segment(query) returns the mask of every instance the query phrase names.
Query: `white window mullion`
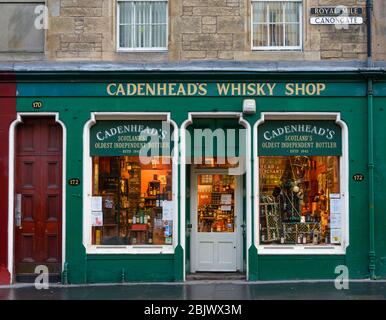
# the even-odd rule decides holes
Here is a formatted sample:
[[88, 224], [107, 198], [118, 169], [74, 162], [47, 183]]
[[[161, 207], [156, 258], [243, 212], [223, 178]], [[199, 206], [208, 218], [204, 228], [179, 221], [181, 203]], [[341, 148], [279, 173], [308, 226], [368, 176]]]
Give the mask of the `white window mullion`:
[[135, 7], [134, 2], [131, 3], [132, 8], [133, 18], [132, 37], [132, 43], [131, 48], [135, 48], [136, 46], [136, 31], [137, 27], [136, 22], [136, 5]]
[[285, 9], [286, 5], [284, 2], [282, 7], [283, 13], [282, 12], [283, 21], [283, 46], [286, 46], [286, 11]]
[[149, 17], [149, 23], [148, 27], [149, 31], [149, 45], [152, 47], [154, 47], [153, 40], [152, 41], [153, 29], [153, 20], [152, 16], [153, 17], [152, 13], [153, 7], [154, 6], [150, 5], [150, 9], [149, 12], [150, 10]]
[[267, 21], [266, 19], [267, 23], [267, 44], [269, 48], [271, 46], [270, 41], [270, 26], [271, 28], [270, 21], [269, 8], [269, 4], [267, 4]]

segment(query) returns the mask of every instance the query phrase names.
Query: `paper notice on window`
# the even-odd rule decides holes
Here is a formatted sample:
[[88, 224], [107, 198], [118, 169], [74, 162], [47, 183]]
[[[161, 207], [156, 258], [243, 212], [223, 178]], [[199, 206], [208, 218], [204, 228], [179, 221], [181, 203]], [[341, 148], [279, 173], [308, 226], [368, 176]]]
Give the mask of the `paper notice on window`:
[[91, 215], [92, 219], [92, 226], [103, 226], [103, 212], [101, 211], [92, 211]]
[[91, 211], [99, 212], [102, 211], [102, 197], [98, 196], [94, 196], [92, 197], [91, 198]]
[[221, 204], [226, 205], [230, 205], [232, 202], [232, 194], [222, 194], [221, 197]]
[[173, 202], [171, 201], [164, 201], [163, 204], [162, 220], [173, 220]]
[[341, 242], [341, 229], [330, 229], [330, 240], [331, 244], [340, 244]]
[[231, 206], [222, 205], [221, 208], [222, 211], [231, 211]]
[[342, 212], [342, 200], [339, 198], [330, 198], [330, 213], [333, 214], [341, 214]]
[[340, 214], [331, 214], [330, 217], [330, 228], [337, 229], [337, 228], [341, 228], [341, 222], [342, 224], [341, 218], [342, 220], [342, 215]]

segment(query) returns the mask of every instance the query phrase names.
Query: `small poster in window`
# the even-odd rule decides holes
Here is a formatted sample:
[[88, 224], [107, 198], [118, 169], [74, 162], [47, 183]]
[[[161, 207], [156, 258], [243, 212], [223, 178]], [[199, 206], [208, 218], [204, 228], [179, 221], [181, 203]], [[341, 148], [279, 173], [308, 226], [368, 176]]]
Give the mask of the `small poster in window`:
[[330, 217], [330, 226], [332, 229], [341, 228], [341, 218], [342, 218], [341, 214], [331, 214]]
[[232, 202], [232, 194], [222, 194], [221, 197], [221, 204], [226, 205], [230, 205]]
[[163, 210], [162, 220], [173, 220], [173, 202], [171, 201], [163, 201]]
[[335, 198], [330, 196], [330, 213], [333, 214], [341, 214], [342, 212], [342, 203], [340, 198]]
[[231, 206], [222, 205], [221, 208], [222, 211], [231, 211]]
[[330, 232], [330, 240], [331, 244], [340, 244], [341, 242], [341, 229], [331, 229]]
[[102, 211], [102, 197], [98, 196], [95, 196], [91, 197], [91, 211]]
[[99, 227], [99, 226], [103, 226], [103, 212], [101, 211], [92, 211], [91, 215], [92, 219], [92, 226]]

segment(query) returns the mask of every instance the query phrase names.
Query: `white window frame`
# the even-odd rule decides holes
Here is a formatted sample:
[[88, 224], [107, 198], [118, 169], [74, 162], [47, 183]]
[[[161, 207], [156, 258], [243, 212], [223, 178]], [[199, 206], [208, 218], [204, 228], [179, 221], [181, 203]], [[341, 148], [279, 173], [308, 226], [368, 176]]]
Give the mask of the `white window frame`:
[[90, 129], [97, 121], [112, 120], [157, 120], [166, 121], [170, 123], [174, 130], [173, 132], [174, 150], [178, 150], [178, 126], [171, 118], [169, 113], [156, 112], [152, 113], [126, 112], [92, 112], [90, 118], [85, 124], [83, 130], [83, 235], [82, 240], [87, 254], [174, 254], [175, 247], [178, 245], [178, 223], [179, 219], [178, 212], [178, 152], [173, 152], [172, 169], [172, 187], [173, 215], [173, 233], [172, 244], [168, 245], [149, 245], [145, 244], [131, 245], [92, 245], [92, 238], [91, 208], [92, 186], [92, 158], [90, 154]]
[[[117, 0], [116, 5], [116, 37], [117, 43], [116, 42], [117, 52], [164, 52], [168, 51], [168, 46], [169, 40], [168, 42], [169, 34], [169, 9], [168, 11], [169, 0]], [[120, 3], [127, 2], [143, 2], [141, 1], [146, 2], [161, 1], [166, 2], [167, 7], [166, 14], [166, 47], [147, 47], [139, 48], [121, 47], [120, 44]]]
[[[255, 232], [254, 243], [258, 251], [258, 255], [345, 255], [347, 247], [349, 246], [349, 159], [348, 128], [345, 122], [341, 120], [340, 113], [318, 112], [263, 112], [260, 119], [254, 124], [254, 144], [253, 148], [254, 160], [254, 181], [256, 181], [254, 189], [254, 216]], [[258, 145], [258, 127], [267, 120], [334, 120], [342, 129], [342, 155], [340, 158], [340, 192], [343, 205], [342, 220], [342, 240], [340, 245], [316, 245], [288, 244], [266, 245], [260, 244], [260, 201], [259, 197], [260, 183]]]
[[[251, 0], [251, 46], [252, 50], [257, 51], [303, 51], [303, 15], [304, 17], [303, 8], [303, 0]], [[253, 4], [259, 2], [284, 2], [282, 1], [291, 2], [296, 2], [300, 3], [299, 13], [300, 17], [299, 18], [299, 46], [254, 46], [254, 24], [253, 17]], [[268, 29], [268, 38], [269, 36], [269, 27]], [[264, 24], [268, 24], [267, 20]], [[284, 34], [285, 36], [285, 31]]]

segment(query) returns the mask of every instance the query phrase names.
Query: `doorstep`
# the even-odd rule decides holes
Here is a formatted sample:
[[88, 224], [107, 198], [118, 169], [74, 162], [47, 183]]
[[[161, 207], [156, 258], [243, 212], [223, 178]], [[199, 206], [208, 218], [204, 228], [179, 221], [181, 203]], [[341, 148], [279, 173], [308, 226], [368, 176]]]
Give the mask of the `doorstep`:
[[195, 273], [187, 274], [186, 277], [186, 281], [191, 281], [198, 280], [196, 281], [205, 280], [219, 280], [223, 281], [230, 280], [234, 281], [235, 280], [246, 280], [246, 275], [245, 273], [225, 272], [197, 272]]
[[[15, 282], [18, 283], [24, 284], [29, 283], [35, 283], [35, 281], [38, 276], [38, 274], [20, 274], [15, 276]], [[59, 273], [51, 273], [53, 274], [49, 274], [49, 283], [54, 284], [62, 283], [61, 282], [61, 274]]]

